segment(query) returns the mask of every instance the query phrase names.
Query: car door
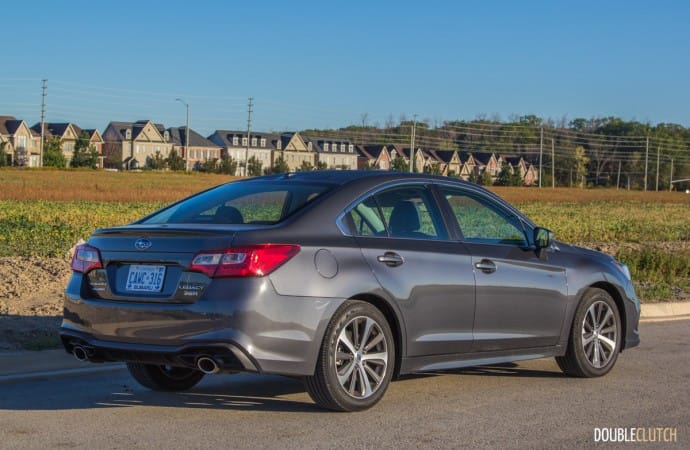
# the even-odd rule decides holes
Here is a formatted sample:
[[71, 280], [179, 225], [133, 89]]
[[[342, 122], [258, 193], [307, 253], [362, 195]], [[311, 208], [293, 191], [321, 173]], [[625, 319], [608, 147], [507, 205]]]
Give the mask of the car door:
[[449, 240], [442, 216], [429, 189], [421, 184], [392, 187], [371, 195], [352, 207], [346, 217], [367, 262], [389, 299], [395, 302], [402, 316], [407, 337], [407, 357], [469, 352], [471, 348], [474, 310], [474, 280], [471, 268], [471, 257], [461, 244]]
[[439, 186], [441, 197], [447, 201], [451, 215], [456, 221], [462, 237], [462, 241], [470, 253], [476, 282], [476, 301], [472, 351], [476, 352], [523, 348], [533, 348], [556, 345], [560, 336], [566, 306], [567, 290], [565, 269], [554, 261], [552, 249], [535, 250], [528, 236], [527, 224], [514, 213], [496, 200], [476, 190], [446, 186]]

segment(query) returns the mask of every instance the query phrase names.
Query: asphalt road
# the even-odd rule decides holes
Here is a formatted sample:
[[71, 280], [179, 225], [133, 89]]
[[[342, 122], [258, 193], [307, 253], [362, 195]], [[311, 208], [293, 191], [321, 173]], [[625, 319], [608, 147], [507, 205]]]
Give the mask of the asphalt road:
[[511, 448], [636, 447], [640, 444], [594, 444], [594, 428], [615, 427], [676, 427], [677, 443], [663, 444], [659, 448], [690, 448], [690, 320], [668, 322], [641, 324], [642, 346], [623, 353], [612, 373], [600, 379], [572, 379], [562, 376], [552, 359], [408, 377], [392, 384], [381, 403], [371, 410], [358, 413], [332, 413], [315, 408], [298, 380], [272, 376], [240, 375], [209, 376], [191, 392], [176, 394], [151, 392], [137, 385], [124, 370], [78, 376], [0, 383], [0, 447], [5, 448], [282, 448]]

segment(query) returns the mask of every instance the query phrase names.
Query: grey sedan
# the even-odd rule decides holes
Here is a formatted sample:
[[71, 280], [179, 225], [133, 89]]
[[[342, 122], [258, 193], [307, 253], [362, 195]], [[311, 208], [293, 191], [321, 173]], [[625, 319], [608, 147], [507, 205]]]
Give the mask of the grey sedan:
[[391, 380], [398, 375], [553, 356], [567, 375], [591, 378], [609, 373], [622, 350], [638, 345], [639, 304], [626, 266], [607, 255], [555, 241], [550, 231], [537, 226], [498, 196], [474, 184], [437, 176], [369, 171], [326, 171], [276, 175], [231, 182], [189, 197], [126, 226], [96, 230], [87, 243], [77, 248], [72, 263], [73, 275], [67, 288], [61, 335], [66, 350], [82, 361], [125, 361], [134, 379], [154, 390], [190, 390], [206, 374], [244, 371], [302, 377], [314, 402], [331, 410], [352, 411], [369, 408], [382, 398]]

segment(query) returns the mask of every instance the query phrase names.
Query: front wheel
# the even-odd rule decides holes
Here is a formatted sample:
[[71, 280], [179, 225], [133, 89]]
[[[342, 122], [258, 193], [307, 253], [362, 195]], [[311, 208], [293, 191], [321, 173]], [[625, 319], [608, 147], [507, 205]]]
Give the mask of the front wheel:
[[589, 288], [585, 293], [576, 311], [570, 335], [566, 354], [556, 358], [558, 365], [565, 374], [576, 377], [596, 377], [605, 375], [612, 369], [616, 362], [621, 345], [621, 323], [619, 310], [615, 302], [609, 293], [601, 289], [595, 288]]
[[182, 391], [190, 389], [198, 383], [204, 377], [204, 373], [198, 370], [189, 368], [160, 365], [137, 363], [127, 363], [127, 367], [131, 375], [143, 386], [156, 391]]
[[366, 302], [350, 300], [344, 303], [335, 314], [326, 331], [314, 375], [306, 378], [306, 387], [312, 399], [321, 407], [338, 411], [355, 411], [370, 408], [380, 400], [389, 385], [394, 367], [395, 355], [394, 339], [387, 320], [377, 308]]

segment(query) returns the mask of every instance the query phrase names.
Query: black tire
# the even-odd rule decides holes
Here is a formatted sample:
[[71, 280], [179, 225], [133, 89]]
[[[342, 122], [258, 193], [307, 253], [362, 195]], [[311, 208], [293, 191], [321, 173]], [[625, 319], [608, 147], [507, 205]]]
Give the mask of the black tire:
[[[391, 380], [395, 363], [395, 344], [389, 324], [381, 312], [371, 304], [362, 301], [348, 300], [337, 310], [327, 328], [320, 351], [314, 375], [305, 379], [306, 388], [312, 399], [321, 407], [336, 411], [356, 411], [370, 408], [382, 398]], [[340, 382], [339, 374], [346, 381]], [[346, 340], [352, 347], [346, 345]], [[355, 352], [349, 351], [354, 348]]]
[[619, 310], [615, 302], [609, 293], [601, 289], [591, 288], [585, 292], [581, 301], [576, 310], [571, 329], [566, 354], [555, 359], [561, 369], [566, 375], [583, 378], [599, 377], [608, 373], [614, 366], [621, 348], [622, 330]]
[[127, 367], [131, 375], [143, 386], [156, 391], [182, 391], [187, 390], [195, 386], [204, 377], [204, 373], [198, 370], [189, 368], [157, 365], [138, 363], [127, 363]]

